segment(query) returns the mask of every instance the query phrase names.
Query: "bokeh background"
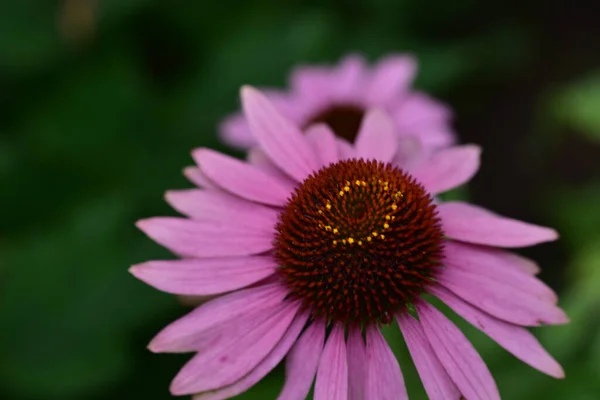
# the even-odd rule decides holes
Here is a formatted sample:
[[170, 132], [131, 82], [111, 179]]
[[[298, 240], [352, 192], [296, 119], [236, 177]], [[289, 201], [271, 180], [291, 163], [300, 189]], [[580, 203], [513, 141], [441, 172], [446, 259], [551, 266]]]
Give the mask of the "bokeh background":
[[[134, 220], [155, 215], [174, 215], [161, 198], [165, 189], [190, 187], [180, 170], [191, 163], [190, 149], [203, 145], [223, 149], [216, 136], [216, 125], [223, 116], [239, 108], [238, 89], [241, 84], [285, 86], [287, 72], [298, 63], [333, 63], [347, 52], [360, 52], [372, 60], [390, 52], [408, 51], [417, 55], [422, 66], [416, 85], [449, 103], [455, 110], [455, 125], [461, 141], [484, 145], [483, 167], [465, 193], [475, 202], [505, 215], [559, 228], [563, 240], [522, 251], [542, 264], [542, 278], [561, 294], [561, 303], [574, 321], [570, 326], [539, 329], [535, 332], [566, 369], [567, 380], [555, 381], [522, 364], [480, 333], [460, 322], [496, 377], [504, 399], [597, 399], [600, 392], [600, 67], [600, 10], [598, 1], [540, 0], [518, 1], [435, 0], [309, 1], [248, 0], [244, 2], [177, 0], [1, 0], [0, 13], [0, 398], [10, 400], [169, 399], [168, 384], [188, 356], [151, 354], [144, 346], [161, 327], [188, 310], [174, 298], [146, 286], [128, 274], [128, 265], [170, 255], [135, 229]], [[396, 330], [387, 333], [400, 358], [412, 399], [426, 397]], [[281, 367], [241, 399], [271, 399], [278, 393], [284, 373]]]

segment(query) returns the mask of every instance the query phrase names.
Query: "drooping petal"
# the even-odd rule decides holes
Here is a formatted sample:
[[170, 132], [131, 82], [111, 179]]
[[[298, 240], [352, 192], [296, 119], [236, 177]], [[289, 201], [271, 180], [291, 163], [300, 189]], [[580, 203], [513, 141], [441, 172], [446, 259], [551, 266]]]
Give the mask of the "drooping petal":
[[298, 337], [304, 326], [308, 317], [307, 313], [301, 313], [295, 317], [291, 325], [277, 344], [273, 349], [251, 372], [232, 384], [216, 390], [203, 393], [193, 396], [193, 400], [220, 400], [230, 398], [244, 392], [264, 378], [286, 355]]
[[245, 85], [241, 92], [243, 107], [251, 129], [261, 146], [269, 157], [283, 170], [300, 183], [318, 166], [315, 156], [301, 131], [294, 124], [279, 113], [267, 98], [254, 88]]
[[186, 167], [183, 171], [184, 176], [191, 182], [197, 186], [204, 189], [208, 189], [221, 190], [219, 186], [213, 182], [202, 172], [200, 168], [196, 167]]
[[309, 326], [291, 350], [286, 359], [286, 378], [284, 386], [277, 400], [304, 400], [308, 394], [313, 383], [323, 348], [325, 336], [325, 326], [321, 321], [316, 321]]
[[269, 205], [280, 206], [285, 204], [290, 193], [289, 188], [282, 182], [275, 177], [266, 173], [259, 169], [232, 157], [227, 156], [208, 149], [201, 148], [194, 151], [193, 156], [195, 160], [207, 176], [221, 187], [226, 190], [245, 199]]
[[399, 364], [395, 356], [389, 347], [383, 336], [377, 327], [372, 326], [367, 329], [367, 376], [365, 388], [365, 400], [392, 399], [408, 399], [403, 377]]
[[[288, 292], [280, 284], [269, 284], [238, 291], [218, 297], [203, 304], [186, 315], [167, 326], [153, 338], [148, 347], [152, 352], [182, 352], [199, 351], [214, 344], [218, 344], [224, 341], [228, 340], [229, 330], [236, 331], [240, 327], [247, 327], [246, 323], [258, 323], [261, 315], [267, 315], [282, 302]], [[243, 321], [245, 316], [247, 321]]]
[[357, 135], [355, 143], [356, 155], [367, 160], [375, 160], [385, 162], [391, 161], [397, 149], [397, 137], [393, 122], [389, 116], [383, 111], [379, 109], [370, 109], [363, 119], [361, 126]]
[[371, 104], [385, 104], [408, 89], [412, 82], [416, 74], [417, 64], [414, 58], [408, 55], [391, 55], [379, 61], [376, 66], [370, 80], [366, 95], [367, 100]]
[[544, 242], [556, 240], [558, 236], [557, 232], [553, 229], [499, 216], [487, 210], [463, 202], [449, 202], [438, 205], [438, 209], [444, 231], [447, 236], [453, 239], [470, 243], [502, 247], [523, 247], [530, 246]]
[[281, 339], [291, 324], [298, 309], [298, 304], [284, 303], [274, 312], [270, 313], [267, 319], [260, 324], [253, 325], [248, 329], [240, 329], [236, 331], [227, 333], [227, 340], [223, 340], [219, 345], [213, 345], [198, 353], [185, 365], [172, 382], [170, 389], [173, 395], [186, 395], [218, 389], [232, 384], [252, 371], [273, 349]]
[[239, 256], [257, 254], [267, 251], [272, 248], [272, 234], [273, 226], [263, 226], [249, 227], [239, 221], [219, 222], [212, 221], [200, 222], [182, 218], [168, 217], [156, 217], [138, 221], [136, 224], [138, 228], [155, 241], [179, 255], [204, 258], [209, 257]]
[[348, 400], [365, 400], [365, 389], [368, 371], [367, 366], [367, 352], [365, 343], [362, 334], [361, 329], [353, 327], [349, 329], [347, 343], [348, 375], [349, 379], [348, 396]]
[[408, 313], [404, 313], [396, 318], [399, 325], [410, 353], [427, 394], [430, 400], [451, 400], [460, 398], [460, 392], [440, 362], [437, 356], [433, 350], [419, 322]]
[[167, 261], [151, 261], [131, 267], [130, 272], [139, 279], [162, 291], [175, 294], [196, 296], [205, 296], [218, 294], [246, 287], [263, 279], [274, 273], [277, 265], [274, 259], [269, 256], [246, 256], [240, 257], [171, 260]]
[[195, 220], [208, 221], [220, 221], [224, 222], [232, 220], [238, 220], [245, 225], [254, 226], [273, 226], [277, 223], [278, 214], [277, 210], [246, 201], [222, 191], [191, 189], [177, 190], [168, 191], [165, 196], [166, 200], [174, 209], [187, 216]]
[[467, 182], [475, 175], [479, 168], [481, 150], [478, 146], [472, 145], [464, 145], [443, 149], [436, 152], [426, 161], [421, 163], [412, 171], [412, 175], [432, 194], [437, 194], [457, 187]]
[[564, 372], [560, 365], [546, 352], [535, 337], [526, 329], [519, 326], [508, 323], [495, 318], [462, 300], [443, 287], [438, 286], [430, 289], [430, 292], [436, 296], [471, 324], [482, 331], [516, 357], [533, 367], [551, 376], [558, 378], [564, 378]]
[[318, 159], [320, 167], [325, 167], [332, 163], [339, 161], [338, 150], [335, 134], [334, 134], [327, 124], [316, 124], [310, 126], [305, 133], [307, 139]]
[[417, 313], [420, 319], [423, 330], [432, 348], [446, 371], [465, 398], [470, 399], [493, 400], [500, 400], [498, 389], [492, 376], [484, 362], [468, 340], [456, 326], [435, 308], [424, 301], [420, 301], [416, 305]]
[[314, 394], [314, 400], [346, 400], [348, 395], [348, 370], [346, 348], [344, 341], [344, 329], [342, 325], [336, 324], [330, 334], [321, 356], [317, 372]]

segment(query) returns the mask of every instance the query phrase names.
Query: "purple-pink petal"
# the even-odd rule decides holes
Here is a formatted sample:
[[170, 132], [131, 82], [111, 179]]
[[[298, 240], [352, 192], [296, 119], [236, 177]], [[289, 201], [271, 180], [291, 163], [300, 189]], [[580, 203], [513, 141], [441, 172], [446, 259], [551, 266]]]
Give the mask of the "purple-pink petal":
[[458, 389], [440, 362], [437, 356], [433, 350], [419, 322], [408, 313], [404, 313], [396, 318], [399, 325], [412, 358], [420, 377], [426, 392], [430, 400], [446, 400], [459, 399], [461, 395]]
[[284, 386], [277, 400], [304, 400], [308, 394], [313, 383], [323, 348], [326, 328], [323, 322], [319, 321], [314, 321], [306, 330], [291, 350], [286, 359], [286, 377]]
[[347, 345], [348, 375], [349, 379], [348, 396], [348, 400], [365, 400], [365, 388], [368, 370], [367, 367], [367, 352], [361, 329], [357, 327], [351, 327], [348, 332]]
[[280, 114], [266, 97], [257, 90], [246, 85], [241, 92], [243, 106], [245, 114], [254, 135], [267, 155], [283, 170], [300, 183], [317, 167], [315, 156], [302, 133], [293, 123]]
[[338, 153], [339, 155], [340, 160], [352, 159], [357, 157], [356, 152], [354, 148], [350, 143], [345, 140], [341, 138], [337, 138]]
[[414, 58], [408, 55], [393, 55], [382, 59], [378, 62], [372, 75], [369, 83], [366, 95], [367, 101], [371, 104], [386, 104], [401, 93], [408, 91], [411, 84], [415, 76], [417, 68], [417, 64]]
[[424, 158], [424, 150], [422, 144], [417, 137], [409, 136], [404, 137], [397, 138], [397, 143], [398, 143], [395, 155], [391, 163], [396, 166], [405, 171], [410, 172], [416, 168]]
[[485, 333], [512, 354], [524, 362], [541, 371], [551, 376], [558, 378], [564, 378], [564, 372], [560, 365], [546, 352], [535, 337], [526, 329], [522, 327], [502, 321], [476, 308], [459, 298], [443, 287], [438, 286], [430, 289], [430, 292], [436, 296], [471, 324]]
[[278, 179], [279, 183], [285, 186], [288, 191], [292, 192], [299, 183], [289, 176], [274, 163], [259, 146], [255, 146], [247, 152], [247, 160], [249, 164]]
[[348, 394], [348, 370], [346, 348], [344, 340], [344, 329], [342, 325], [336, 324], [333, 328], [325, 345], [318, 367], [315, 385], [314, 396], [314, 400], [347, 400]]
[[237, 256], [257, 254], [265, 252], [272, 248], [272, 232], [273, 226], [262, 226], [250, 227], [240, 222], [240, 219], [227, 221], [210, 221], [200, 222], [182, 218], [170, 217], [156, 217], [136, 222], [137, 227], [155, 241], [177, 254], [182, 256], [197, 257], [203, 258], [208, 257]]
[[471, 145], [464, 145], [452, 147], [437, 151], [427, 160], [421, 163], [412, 171], [412, 175], [432, 194], [437, 194], [457, 187], [467, 182], [475, 175], [479, 168], [481, 150], [479, 146]]
[[479, 207], [460, 202], [449, 202], [438, 205], [438, 209], [444, 231], [447, 236], [453, 239], [470, 243], [502, 247], [525, 247], [558, 239], [558, 233], [553, 229], [499, 216]]
[[139, 279], [164, 292], [183, 295], [193, 295], [205, 296], [219, 294], [245, 287], [264, 279], [275, 272], [277, 264], [271, 256], [243, 256], [241, 257], [207, 258], [201, 259], [187, 259], [163, 261], [151, 261], [131, 267], [130, 272]]
[[446, 371], [465, 398], [470, 399], [493, 400], [500, 400], [498, 389], [492, 376], [484, 362], [468, 340], [456, 326], [435, 308], [424, 301], [420, 301], [416, 305], [417, 312], [424, 332], [432, 348]]
[[379, 109], [370, 109], [364, 117], [355, 142], [355, 149], [357, 157], [369, 160], [376, 160], [384, 162], [388, 162], [392, 160], [397, 149], [397, 136], [392, 119], [383, 111]]
[[204, 189], [213, 189], [220, 190], [220, 187], [209, 179], [204, 172], [202, 172], [200, 168], [196, 167], [186, 167], [183, 171], [184, 176], [191, 182], [197, 186]]
[[339, 161], [338, 150], [335, 135], [328, 125], [324, 124], [317, 124], [309, 126], [305, 133], [307, 139], [317, 157], [320, 167], [325, 167], [331, 164]]
[[193, 156], [195, 160], [208, 177], [222, 188], [234, 194], [249, 200], [269, 205], [280, 206], [285, 204], [290, 193], [289, 188], [286, 184], [275, 177], [247, 163], [245, 163], [232, 157], [221, 154], [212, 150], [202, 148], [194, 151]]
[[404, 400], [408, 398], [401, 370], [398, 361], [381, 333], [378, 327], [374, 326], [370, 326], [367, 330], [367, 336], [366, 340], [367, 346], [367, 376], [365, 388], [365, 400], [394, 399]]

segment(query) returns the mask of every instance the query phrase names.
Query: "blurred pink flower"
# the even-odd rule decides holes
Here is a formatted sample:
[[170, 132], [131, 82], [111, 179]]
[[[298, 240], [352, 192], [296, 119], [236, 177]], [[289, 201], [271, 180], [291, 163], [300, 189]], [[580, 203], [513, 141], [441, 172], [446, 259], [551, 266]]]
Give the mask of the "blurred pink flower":
[[286, 357], [286, 379], [279, 399], [304, 399], [315, 381], [315, 400], [408, 398], [400, 366], [378, 327], [396, 320], [427, 392], [431, 399], [499, 399], [498, 389], [484, 362], [461, 331], [421, 295], [432, 294], [525, 363], [557, 379], [565, 376], [560, 366], [525, 327], [566, 323], [569, 319], [557, 305], [556, 293], [536, 278], [537, 264], [502, 248], [529, 246], [557, 239], [555, 230], [510, 219], [463, 202], [438, 202], [432, 196], [466, 183], [479, 169], [480, 148], [473, 145], [451, 147], [433, 152], [420, 152], [411, 140], [399, 140], [394, 122], [381, 110], [368, 110], [353, 146], [337, 138], [325, 124], [312, 125], [304, 132], [276, 111], [275, 106], [257, 90], [247, 87], [242, 90], [243, 109], [260, 147], [251, 149], [247, 163], [202, 147], [192, 153], [199, 167], [186, 169], [186, 175], [203, 189], [169, 191], [166, 200], [188, 218], [160, 217], [138, 221], [138, 227], [154, 240], [183, 258], [179, 260], [152, 261], [131, 267], [133, 275], [167, 293], [196, 296], [218, 296], [163, 329], [148, 346], [154, 352], [196, 352], [172, 382], [171, 391], [175, 396], [193, 394], [195, 400], [226, 399], [248, 390]]
[[[375, 66], [369, 67], [364, 59], [356, 54], [345, 57], [338, 65], [332, 67], [318, 66], [300, 66], [292, 72], [290, 80], [290, 89], [286, 91], [271, 89], [266, 90], [265, 94], [282, 114], [303, 129], [312, 124], [322, 122], [327, 123], [337, 136], [353, 142], [366, 111], [371, 108], [379, 108], [387, 112], [393, 119], [396, 133], [401, 136], [412, 136], [418, 138], [426, 148], [439, 148], [453, 143], [455, 136], [450, 125], [451, 111], [444, 105], [421, 92], [414, 91], [411, 87], [417, 68], [415, 60], [410, 55], [391, 55], [379, 60]], [[226, 143], [239, 148], [247, 149], [257, 144], [257, 140], [244, 114], [236, 114], [226, 119], [221, 126], [221, 137]]]

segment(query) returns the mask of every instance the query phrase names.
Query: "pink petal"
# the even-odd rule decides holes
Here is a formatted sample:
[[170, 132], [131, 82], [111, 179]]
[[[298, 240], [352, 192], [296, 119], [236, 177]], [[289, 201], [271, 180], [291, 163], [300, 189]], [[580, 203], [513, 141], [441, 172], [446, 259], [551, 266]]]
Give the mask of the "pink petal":
[[247, 149], [256, 144], [256, 139], [253, 135], [249, 127], [245, 117], [241, 113], [237, 113], [226, 118], [221, 124], [219, 128], [221, 139], [227, 144], [239, 149]]
[[327, 67], [310, 65], [297, 67], [291, 72], [289, 81], [294, 92], [305, 98], [316, 98], [323, 97], [324, 93], [327, 89], [330, 82], [330, 75], [331, 71]]
[[523, 272], [521, 268], [523, 261], [517, 256], [508, 252], [491, 248], [471, 245], [458, 242], [448, 241], [445, 245], [445, 259], [444, 263], [451, 268], [456, 268], [472, 275], [483, 275], [499, 284], [504, 285], [512, 286], [515, 291], [528, 292], [542, 299], [555, 304], [558, 300], [556, 293], [541, 281], [527, 272]]
[[365, 392], [365, 399], [408, 399], [403, 377], [397, 360], [384, 338], [377, 327], [372, 326], [367, 329], [367, 369], [368, 371]]
[[417, 64], [413, 57], [406, 55], [391, 55], [379, 61], [372, 76], [366, 95], [367, 99], [370, 104], [385, 104], [397, 96], [401, 95], [404, 91], [408, 90], [416, 74]]
[[384, 111], [377, 109], [372, 109], [367, 112], [364, 118], [355, 142], [356, 156], [369, 160], [376, 160], [384, 162], [391, 161], [397, 149], [397, 138], [393, 122], [390, 118]]
[[399, 325], [410, 353], [425, 389], [430, 400], [436, 400], [459, 399], [461, 395], [457, 388], [443, 367], [428, 341], [419, 322], [408, 313], [403, 313], [396, 318]]
[[307, 139], [318, 159], [320, 167], [325, 167], [331, 164], [339, 161], [338, 151], [335, 134], [331, 130], [327, 124], [316, 124], [311, 126], [304, 132]]
[[447, 236], [453, 239], [470, 243], [502, 247], [524, 247], [558, 239], [558, 235], [556, 231], [550, 228], [535, 225], [504, 217], [498, 216], [484, 209], [463, 202], [449, 202], [438, 205], [438, 209], [444, 231]]
[[332, 330], [322, 353], [317, 373], [314, 394], [314, 400], [346, 400], [348, 395], [348, 369], [346, 351], [346, 347], [344, 341], [344, 329], [342, 325], [336, 324]]
[[395, 155], [392, 161], [392, 164], [404, 170], [409, 172], [417, 168], [423, 160], [424, 156], [424, 150], [422, 144], [418, 138], [410, 136], [400, 137], [396, 140], [398, 144]]
[[350, 143], [345, 140], [341, 138], [337, 138], [338, 153], [340, 158], [340, 160], [344, 160], [356, 158], [356, 153], [354, 148]]
[[243, 224], [250, 226], [274, 226], [277, 222], [279, 211], [253, 203], [234, 196], [222, 191], [191, 189], [186, 190], [180, 190], [168, 191], [165, 196], [167, 201], [174, 209], [187, 216], [195, 220], [206, 221], [221, 221], [238, 220]]
[[281, 339], [291, 324], [298, 309], [297, 304], [285, 303], [276, 310], [268, 314], [268, 318], [260, 324], [252, 324], [246, 329], [241, 327], [237, 330], [226, 334], [228, 339], [223, 341], [218, 345], [212, 345], [196, 355], [185, 365], [172, 382], [170, 389], [173, 395], [183, 395], [218, 389], [231, 384], [252, 371], [273, 349]]
[[468, 340], [452, 322], [436, 309], [424, 301], [420, 301], [416, 305], [417, 312], [424, 332], [438, 359], [452, 379], [464, 397], [468, 399], [480, 399], [484, 400], [501, 399], [493, 378], [484, 362]]
[[437, 194], [457, 187], [467, 182], [475, 175], [479, 168], [481, 150], [478, 146], [472, 145], [466, 145], [447, 148], [436, 152], [427, 160], [423, 162], [411, 173], [431, 194]]
[[213, 182], [197, 167], [186, 167], [183, 172], [184, 176], [191, 182], [197, 186], [201, 188], [208, 189], [220, 189], [218, 185]]
[[564, 372], [561, 367], [543, 348], [534, 336], [526, 329], [497, 319], [465, 302], [443, 287], [438, 286], [430, 288], [430, 292], [436, 296], [450, 307], [458, 314], [470, 323], [485, 333], [517, 358], [537, 369], [551, 376], [558, 378], [564, 378]]
[[349, 378], [348, 397], [349, 400], [361, 400], [365, 399], [365, 387], [368, 373], [367, 364], [367, 349], [363, 338], [361, 329], [356, 327], [349, 328], [347, 343], [348, 374]]
[[283, 170], [299, 182], [303, 181], [307, 176], [315, 170], [318, 165], [315, 156], [301, 131], [287, 119], [278, 112], [267, 98], [254, 88], [245, 85], [241, 92], [243, 107], [251, 128], [255, 136], [268, 156]]
[[313, 322], [306, 330], [294, 346], [287, 357], [286, 362], [286, 377], [285, 384], [277, 400], [304, 400], [308, 394], [315, 376], [323, 348], [325, 335], [325, 325], [321, 322]]
[[280, 206], [285, 204], [290, 193], [288, 187], [282, 182], [273, 176], [266, 173], [255, 167], [236, 159], [216, 152], [208, 149], [198, 149], [193, 152], [193, 157], [206, 175], [224, 189], [234, 194], [249, 200], [269, 205]]
[[362, 98], [363, 94], [362, 90], [366, 71], [366, 62], [362, 56], [355, 54], [351, 54], [343, 59], [336, 68], [331, 71], [329, 78], [330, 89], [335, 100], [347, 101], [359, 94]]
[[276, 177], [281, 184], [285, 186], [287, 191], [292, 192], [299, 183], [290, 177], [273, 162], [265, 153], [261, 147], [257, 146], [250, 149], [247, 154], [247, 159], [248, 163], [270, 175]]
[[264, 279], [275, 272], [277, 265], [271, 256], [245, 256], [236, 257], [201, 259], [188, 259], [165, 261], [151, 261], [131, 267], [130, 272], [139, 279], [158, 289], [169, 293], [185, 295], [196, 295], [203, 296], [219, 294], [245, 287]]
[[269, 354], [248, 374], [234, 383], [217, 390], [203, 393], [193, 396], [193, 400], [218, 400], [230, 398], [244, 392], [264, 378], [269, 372], [275, 368], [288, 352], [301, 332], [305, 324], [308, 316], [305, 312], [297, 315], [291, 325], [277, 344]]
[[238, 220], [234, 220], [218, 222], [214, 221], [199, 222], [182, 218], [168, 217], [156, 217], [138, 221], [136, 224], [138, 228], [155, 241], [177, 254], [182, 256], [201, 257], [239, 256], [257, 254], [265, 252], [272, 248], [273, 232], [273, 225], [249, 227]]
[[447, 106], [432, 98], [428, 95], [422, 92], [412, 92], [408, 98], [402, 99], [392, 114], [395, 118], [399, 127], [404, 129], [434, 122], [439, 123], [444, 123], [448, 125], [452, 114], [451, 110]]
[[201, 305], [191, 312], [167, 326], [152, 340], [148, 347], [152, 352], [182, 352], [199, 351], [208, 347], [228, 341], [228, 331], [234, 331], [241, 326], [245, 327], [250, 323], [258, 323], [273, 310], [278, 307], [287, 294], [287, 290], [278, 284], [270, 284], [237, 291], [211, 300]]

